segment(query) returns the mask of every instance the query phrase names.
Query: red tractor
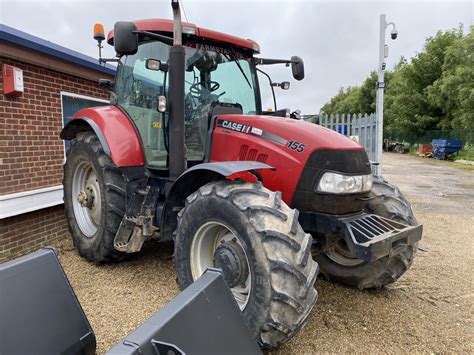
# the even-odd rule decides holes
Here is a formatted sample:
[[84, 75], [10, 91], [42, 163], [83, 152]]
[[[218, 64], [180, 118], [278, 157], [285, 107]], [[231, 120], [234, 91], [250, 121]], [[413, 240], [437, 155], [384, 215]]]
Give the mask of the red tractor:
[[[174, 241], [177, 281], [183, 289], [210, 267], [220, 268], [243, 314], [245, 321], [262, 347], [272, 348], [289, 339], [300, 330], [317, 299], [314, 285], [319, 269], [326, 278], [363, 289], [378, 288], [397, 280], [411, 265], [423, 229], [415, 220], [410, 205], [397, 188], [380, 178], [373, 178], [367, 154], [360, 145], [335, 132], [289, 116], [286, 111], [262, 112], [257, 72], [263, 66], [281, 63], [291, 67], [295, 80], [304, 78], [303, 62], [299, 57], [283, 60], [256, 57], [260, 46], [255, 42], [181, 22], [178, 0], [172, 0], [174, 21], [158, 19], [116, 23], [106, 41], [115, 47], [117, 67], [115, 82], [102, 81], [101, 85], [111, 91], [110, 105], [80, 110], [61, 133], [61, 138], [72, 141], [64, 168], [65, 207], [71, 235], [80, 254], [89, 260], [98, 263], [121, 260], [129, 253], [139, 252], [145, 241], [155, 238], [161, 242]], [[106, 37], [99, 30], [94, 37], [100, 41]]]

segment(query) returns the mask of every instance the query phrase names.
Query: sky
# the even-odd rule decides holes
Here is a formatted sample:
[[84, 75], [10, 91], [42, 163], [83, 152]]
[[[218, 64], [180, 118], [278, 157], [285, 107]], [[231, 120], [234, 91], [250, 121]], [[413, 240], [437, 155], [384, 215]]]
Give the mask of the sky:
[[[288, 59], [294, 54], [304, 59], [306, 76], [302, 82], [292, 79], [291, 70], [283, 65], [264, 67], [275, 82], [291, 81], [291, 89], [286, 91], [276, 88], [278, 108], [300, 109], [304, 114], [315, 114], [342, 87], [360, 85], [370, 72], [376, 69], [378, 61], [379, 15], [385, 12], [388, 21], [396, 24], [399, 33], [398, 40], [392, 41], [387, 30], [387, 42], [390, 50], [386, 65], [390, 70], [401, 56], [410, 58], [422, 50], [426, 38], [435, 35], [437, 31], [456, 28], [461, 24], [467, 29], [474, 24], [474, 0], [455, 1], [351, 1], [347, 0], [325, 1], [277, 1], [261, 0], [233, 1], [181, 0], [187, 19], [199, 26], [255, 40], [261, 45], [261, 57]], [[116, 21], [128, 21], [147, 18], [172, 18], [170, 0], [0, 0], [0, 22], [7, 25], [96, 58], [98, 54], [96, 42], [92, 38], [93, 23], [102, 23], [108, 32]], [[263, 109], [273, 106], [267, 82], [261, 80]], [[106, 45], [104, 56], [111, 57], [115, 54], [112, 47]]]

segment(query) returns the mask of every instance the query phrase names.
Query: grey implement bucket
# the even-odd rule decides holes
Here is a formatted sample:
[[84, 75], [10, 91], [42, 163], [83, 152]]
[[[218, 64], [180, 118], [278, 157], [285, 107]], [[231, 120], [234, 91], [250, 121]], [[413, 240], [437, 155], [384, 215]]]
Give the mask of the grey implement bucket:
[[95, 354], [96, 344], [95, 336], [75, 294], [58, 260], [54, 249], [44, 249], [0, 265], [0, 354], [4, 355], [17, 354]]

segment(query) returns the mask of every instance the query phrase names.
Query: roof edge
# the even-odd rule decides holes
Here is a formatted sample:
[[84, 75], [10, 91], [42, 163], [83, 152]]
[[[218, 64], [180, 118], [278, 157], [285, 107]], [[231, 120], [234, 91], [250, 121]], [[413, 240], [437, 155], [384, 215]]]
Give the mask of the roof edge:
[[104, 65], [100, 65], [97, 59], [67, 48], [46, 40], [27, 33], [6, 25], [0, 23], [0, 41], [4, 41], [48, 55], [100, 72], [111, 75], [115, 75], [116, 68], [108, 64]]

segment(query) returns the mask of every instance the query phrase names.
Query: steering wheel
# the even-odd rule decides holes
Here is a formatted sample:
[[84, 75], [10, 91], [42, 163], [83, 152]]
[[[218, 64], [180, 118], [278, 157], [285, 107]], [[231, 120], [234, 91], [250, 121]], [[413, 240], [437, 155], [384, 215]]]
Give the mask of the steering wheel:
[[210, 84], [209, 89], [204, 87], [203, 82], [198, 82], [191, 85], [190, 89], [190, 93], [195, 97], [201, 96], [203, 89], [209, 91], [209, 92], [213, 92], [219, 89], [220, 85], [218, 82], [214, 81], [210, 81], [209, 84]]

